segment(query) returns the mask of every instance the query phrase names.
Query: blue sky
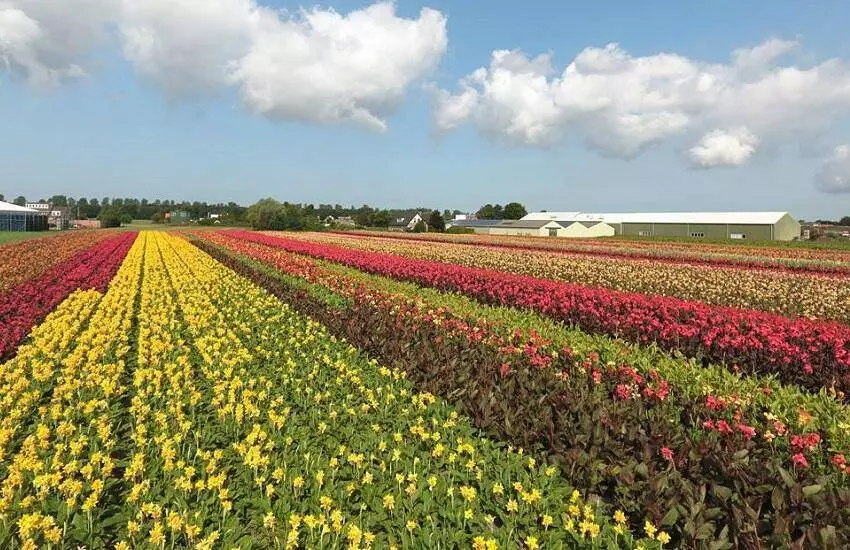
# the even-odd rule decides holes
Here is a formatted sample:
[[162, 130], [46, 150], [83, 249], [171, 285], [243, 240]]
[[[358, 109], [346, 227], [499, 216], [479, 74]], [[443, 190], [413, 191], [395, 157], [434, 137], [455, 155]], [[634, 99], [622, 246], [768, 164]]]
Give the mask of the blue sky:
[[[441, 208], [474, 209], [484, 203], [518, 200], [532, 209], [603, 211], [690, 210], [788, 210], [802, 218], [850, 215], [850, 164], [842, 146], [850, 142], [850, 69], [850, 38], [845, 34], [850, 8], [846, 2], [613, 2], [569, 5], [563, 2], [397, 2], [393, 18], [425, 24], [420, 11], [425, 5], [445, 16], [445, 44], [430, 36], [413, 45], [389, 33], [373, 52], [391, 75], [356, 66], [362, 59], [330, 61], [317, 54], [309, 66], [331, 79], [345, 70], [354, 83], [325, 91], [334, 102], [350, 101], [387, 124], [384, 133], [347, 115], [327, 115], [320, 94], [310, 102], [311, 76], [291, 77], [299, 68], [270, 67], [261, 56], [238, 85], [203, 85], [174, 90], [182, 66], [127, 53], [131, 26], [148, 28], [169, 16], [156, 13], [140, 24], [123, 14], [96, 22], [105, 29], [102, 40], [55, 45], [31, 41], [16, 48], [0, 8], [0, 153], [0, 193], [38, 198], [58, 193], [74, 196], [128, 196], [250, 203], [263, 196], [301, 202], [397, 206], [425, 204]], [[615, 41], [621, 50], [604, 53], [631, 59], [614, 73], [587, 64], [584, 74], [603, 74], [614, 110], [583, 110], [575, 104], [574, 82], [561, 73], [587, 47], [603, 48]], [[677, 62], [673, 77], [646, 79], [642, 67], [664, 63], [657, 53], [676, 54], [702, 71], [723, 76], [727, 99], [700, 99], [697, 106], [681, 89], [669, 90], [691, 70]], [[729, 66], [733, 50], [754, 47], [779, 38], [781, 54], [732, 76], [710, 64]], [[174, 58], [187, 59], [193, 70], [209, 60], [195, 45], [165, 34], [172, 25], [153, 35]], [[10, 0], [14, 8], [52, 33], [68, 19], [32, 7], [38, 0]], [[770, 92], [771, 76], [791, 66], [820, 73], [787, 91]], [[475, 100], [449, 121], [440, 115], [439, 104], [461, 106], [462, 80], [481, 66], [486, 74], [472, 84]], [[198, 33], [212, 17], [194, 15], [189, 0], [186, 18], [178, 22]], [[47, 66], [52, 76], [72, 66], [84, 67], [85, 77], [69, 73], [40, 83], [34, 75]], [[760, 105], [743, 80], [785, 100]], [[371, 3], [340, 1], [319, 8], [334, 8], [342, 17]], [[276, 83], [270, 108], [264, 97], [246, 97], [246, 89], [266, 90], [267, 78]], [[502, 62], [490, 63], [493, 50], [523, 50]], [[662, 109], [652, 100], [656, 84], [668, 95]], [[262, 6], [298, 9], [298, 2], [264, 2]], [[530, 68], [534, 57], [549, 54], [542, 71]], [[310, 38], [315, 27], [299, 19], [298, 30]], [[636, 81], [648, 86], [640, 98], [628, 90]], [[618, 116], [647, 114], [635, 127]], [[285, 96], [297, 88], [307, 97], [296, 102]], [[510, 94], [494, 93], [499, 84], [509, 87]], [[528, 101], [528, 90], [538, 90], [538, 100]], [[600, 92], [581, 88], [591, 100]], [[840, 62], [819, 69], [830, 58]]]

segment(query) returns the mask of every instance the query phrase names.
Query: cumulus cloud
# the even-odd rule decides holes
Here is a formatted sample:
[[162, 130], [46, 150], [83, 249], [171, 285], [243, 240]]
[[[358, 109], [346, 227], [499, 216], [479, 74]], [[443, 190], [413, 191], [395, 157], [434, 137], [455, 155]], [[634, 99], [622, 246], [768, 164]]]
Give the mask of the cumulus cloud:
[[418, 19], [410, 20], [397, 17], [392, 3], [379, 3], [344, 16], [332, 11], [315, 9], [301, 13], [294, 17], [283, 17], [268, 11], [262, 14], [250, 51], [238, 61], [231, 77], [240, 86], [243, 100], [252, 111], [274, 118], [304, 120], [309, 122], [332, 123], [348, 120], [379, 131], [386, 129], [385, 114], [393, 111], [402, 100], [406, 88], [436, 66], [447, 48], [446, 19], [440, 12], [426, 8], [421, 11]]
[[815, 179], [816, 185], [819, 189], [827, 193], [850, 193], [850, 145], [845, 144], [835, 148], [832, 156], [824, 162]]
[[460, 81], [456, 91], [435, 90], [434, 120], [438, 131], [447, 132], [469, 122], [487, 137], [511, 144], [546, 147], [559, 143], [568, 131], [582, 135], [589, 145], [606, 155], [628, 159], [666, 140], [702, 137], [688, 152], [693, 161], [704, 167], [742, 164], [755, 152], [760, 140], [799, 140], [828, 126], [835, 117], [850, 114], [850, 66], [835, 58], [809, 67], [780, 66], [778, 62], [798, 48], [798, 42], [773, 39], [754, 47], [734, 50], [728, 63], [706, 63], [668, 52], [635, 58], [617, 44], [583, 49], [561, 72], [555, 71], [550, 53], [532, 59], [520, 50], [494, 50], [489, 65], [475, 70]]
[[393, 2], [382, 2], [345, 14], [317, 8], [292, 13], [263, 6], [255, 0], [67, 0], [0, 0], [0, 64], [21, 74], [33, 85], [55, 84], [67, 77], [83, 75], [86, 56], [115, 28], [115, 40], [139, 76], [158, 87], [170, 98], [196, 97], [236, 87], [247, 109], [276, 120], [298, 120], [316, 123], [350, 122], [378, 131], [386, 129], [386, 118], [402, 102], [405, 91], [437, 66], [447, 47], [446, 18], [442, 13], [425, 7], [416, 19], [398, 17]]
[[54, 87], [66, 79], [81, 77], [86, 74], [87, 53], [106, 39], [105, 24], [116, 17], [117, 3], [113, 0], [83, 0], [50, 2], [42, 0], [0, 0], [0, 69], [5, 68], [21, 76], [34, 87]]
[[690, 159], [694, 165], [703, 168], [723, 166], [739, 166], [745, 163], [756, 150], [759, 143], [759, 138], [744, 127], [728, 130], [715, 129], [705, 134], [701, 139], [698, 144], [689, 150]]
[[233, 66], [248, 52], [257, 28], [261, 9], [251, 0], [123, 0], [119, 27], [123, 43], [124, 55], [139, 75], [162, 88], [169, 96], [178, 97], [214, 92], [228, 85]]

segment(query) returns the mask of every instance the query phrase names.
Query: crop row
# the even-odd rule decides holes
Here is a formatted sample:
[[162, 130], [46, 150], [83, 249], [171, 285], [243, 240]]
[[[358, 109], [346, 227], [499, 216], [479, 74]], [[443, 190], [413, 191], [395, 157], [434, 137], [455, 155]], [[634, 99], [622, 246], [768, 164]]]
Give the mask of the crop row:
[[603, 239], [543, 239], [530, 237], [493, 236], [454, 234], [407, 234], [346, 231], [339, 234], [417, 241], [466, 244], [534, 251], [543, 251], [629, 259], [643, 259], [658, 262], [667, 262], [724, 267], [733, 267], [795, 272], [805, 274], [823, 274], [845, 275], [850, 274], [850, 253], [837, 250], [820, 250], [812, 248], [766, 247], [748, 247], [740, 245], [719, 245], [715, 244]]
[[843, 278], [675, 264], [646, 260], [627, 260], [620, 257], [592, 257], [527, 251], [522, 254], [522, 261], [518, 261], [516, 252], [506, 248], [478, 247], [448, 243], [437, 245], [425, 242], [316, 235], [308, 235], [309, 240], [361, 250], [395, 254], [418, 259], [426, 259], [486, 269], [491, 269], [578, 284], [622, 291], [676, 297], [686, 300], [746, 309], [757, 309], [784, 315], [837, 320], [850, 324], [850, 284]]
[[0, 246], [0, 257], [4, 260], [0, 264], [0, 294], [22, 283], [37, 278], [55, 266], [69, 260], [82, 251], [96, 245], [105, 240], [115, 237], [115, 233], [111, 231], [75, 231], [49, 237], [22, 241], [17, 243]]
[[21, 419], [0, 479], [0, 545], [6, 547], [71, 546], [62, 542], [63, 538], [90, 545], [100, 528], [99, 518], [109, 514], [114, 504], [110, 498], [120, 480], [116, 475], [121, 457], [116, 433], [126, 421], [121, 412], [120, 397], [126, 393], [126, 369], [131, 346], [132, 324], [139, 287], [144, 244], [141, 238], [134, 243], [105, 294], [99, 302], [82, 330], [52, 357], [44, 356], [22, 362], [17, 357], [10, 362], [23, 369], [39, 366], [40, 370], [19, 398], [13, 393], [12, 414]]
[[95, 289], [102, 292], [115, 274], [135, 238], [136, 233], [123, 233], [109, 238], [57, 265], [37, 278], [27, 281], [0, 295], [0, 361], [10, 357], [32, 328], [43, 320], [45, 316], [74, 291], [80, 289]]
[[[141, 235], [83, 333], [95, 336], [80, 341], [45, 384], [43, 414], [26, 424], [25, 435], [0, 475], [0, 542], [3, 546], [172, 547], [471, 547], [476, 548], [633, 547], [621, 513], [607, 519], [580, 498], [555, 467], [480, 437], [464, 418], [433, 395], [415, 392], [401, 371], [381, 366], [179, 238], [147, 231]], [[644, 525], [643, 548], [657, 548], [670, 539], [657, 525]]]
[[575, 366], [588, 361], [595, 366], [627, 364], [645, 377], [654, 371], [670, 384], [670, 397], [704, 402], [708, 399], [735, 403], [727, 409], [769, 438], [775, 436], [775, 419], [783, 422], [785, 434], [774, 439], [775, 447], [789, 442], [793, 434], [819, 431], [832, 449], [850, 451], [850, 408], [825, 392], [815, 394], [805, 393], [795, 386], [779, 384], [774, 377], [753, 376], [741, 377], [721, 365], [702, 366], [681, 356], [674, 357], [654, 347], [629, 345], [621, 340], [586, 333], [530, 311], [482, 304], [467, 297], [363, 272], [346, 266], [287, 252], [281, 248], [235, 239], [226, 232], [194, 233], [194, 236], [251, 260], [254, 267], [276, 269], [347, 296], [353, 295], [357, 287], [426, 305], [432, 310], [444, 310], [472, 325], [478, 325], [486, 319], [486, 328], [517, 349], [534, 349], [539, 356], [566, 355]]
[[[846, 540], [850, 534], [839, 528], [847, 523], [843, 508], [850, 497], [843, 468], [810, 465], [803, 455], [821, 446], [820, 435], [806, 434], [810, 446], [792, 452], [793, 442], [784, 451], [763, 431], [754, 429], [731, 402], [683, 399], [657, 372], [638, 373], [626, 363], [599, 364], [598, 357], [572, 357], [568, 351], [552, 354], [543, 341], [536, 350], [529, 342], [507, 340], [488, 322], [472, 323], [418, 301], [378, 292], [299, 261], [266, 247], [268, 254], [252, 244], [206, 234], [202, 236], [281, 270], [283, 274], [270, 273], [244, 257], [236, 258], [202, 242], [199, 246], [368, 352], [406, 370], [421, 389], [449, 397], [487, 433], [553, 455], [577, 486], [625, 510], [636, 525], [648, 519], [669, 526], [680, 540], [696, 545], [704, 543], [756, 545], [759, 539], [777, 541], [799, 540], [820, 541], [831, 536]], [[728, 431], [705, 429], [704, 422], [729, 414]]]
[[365, 271], [448, 291], [459, 292], [484, 303], [529, 309], [588, 332], [611, 335], [637, 344], [655, 343], [664, 349], [680, 351], [688, 356], [715, 363], [723, 363], [747, 373], [776, 375], [785, 382], [817, 391], [830, 387], [843, 394], [850, 388], [850, 328], [840, 324], [782, 317], [762, 312], [710, 306], [670, 297], [650, 296], [586, 287], [497, 271], [356, 250], [288, 238], [280, 238], [239, 230], [233, 235], [246, 240], [277, 246], [289, 251], [336, 262]]

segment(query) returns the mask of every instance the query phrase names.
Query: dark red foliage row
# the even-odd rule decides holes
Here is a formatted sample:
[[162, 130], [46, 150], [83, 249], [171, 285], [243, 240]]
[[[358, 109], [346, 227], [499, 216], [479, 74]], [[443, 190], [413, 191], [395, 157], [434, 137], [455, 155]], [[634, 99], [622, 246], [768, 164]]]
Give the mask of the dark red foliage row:
[[589, 246], [580, 247], [559, 246], [545, 242], [529, 244], [501, 241], [489, 242], [483, 239], [456, 239], [418, 234], [414, 237], [404, 234], [365, 232], [357, 233], [350, 231], [337, 231], [332, 232], [346, 237], [361, 236], [372, 238], [403, 240], [413, 242], [427, 242], [448, 243], [496, 249], [514, 249], [545, 253], [562, 254], [572, 256], [587, 256], [605, 259], [642, 260], [671, 264], [744, 269], [774, 272], [784, 272], [802, 275], [831, 276], [850, 276], [850, 266], [810, 263], [796, 263], [792, 260], [779, 260], [764, 258], [743, 259], [731, 257], [708, 256], [695, 253], [664, 251], [647, 252], [635, 249], [625, 249], [617, 251], [609, 249], [601, 249], [595, 250]]
[[113, 237], [79, 253], [70, 259], [57, 265], [41, 276], [20, 285], [0, 295], [0, 360], [6, 360], [11, 356], [33, 327], [40, 323], [51, 311], [74, 291], [80, 289], [94, 289], [104, 292], [136, 238], [136, 232], [127, 232]]
[[640, 344], [655, 343], [667, 350], [678, 350], [689, 356], [717, 363], [724, 363], [735, 369], [758, 374], [778, 374], [783, 381], [814, 390], [830, 386], [850, 396], [850, 327], [834, 322], [792, 319], [760, 311], [714, 306], [675, 298], [601, 289], [490, 270], [364, 251], [266, 235], [247, 231], [235, 231], [232, 236], [331, 261], [369, 272], [447, 291], [459, 292], [484, 303], [531, 309], [589, 332], [609, 335]]

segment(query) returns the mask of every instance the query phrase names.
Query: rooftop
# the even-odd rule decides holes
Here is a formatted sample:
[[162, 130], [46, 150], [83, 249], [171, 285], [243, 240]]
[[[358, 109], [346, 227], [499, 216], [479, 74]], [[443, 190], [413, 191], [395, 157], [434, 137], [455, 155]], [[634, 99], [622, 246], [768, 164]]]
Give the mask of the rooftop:
[[30, 208], [23, 207], [10, 203], [4, 201], [0, 201], [0, 211], [5, 212], [33, 213], [39, 213], [35, 210]]
[[538, 212], [527, 215], [523, 220], [539, 220], [544, 219], [562, 222], [574, 222], [603, 221], [609, 223], [646, 223], [711, 224], [762, 224], [767, 225], [776, 223], [788, 212], [677, 212], [655, 213], [597, 213], [575, 212]]

